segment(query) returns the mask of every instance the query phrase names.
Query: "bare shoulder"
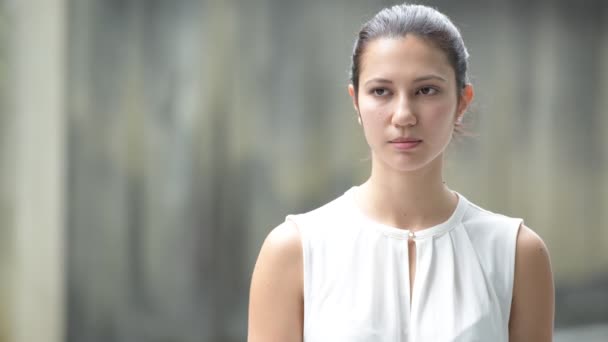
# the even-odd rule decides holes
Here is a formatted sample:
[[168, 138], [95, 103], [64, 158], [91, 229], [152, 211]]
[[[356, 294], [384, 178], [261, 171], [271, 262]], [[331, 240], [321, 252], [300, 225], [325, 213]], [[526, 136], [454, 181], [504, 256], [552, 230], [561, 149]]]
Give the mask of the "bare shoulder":
[[513, 298], [509, 325], [510, 329], [510, 342], [519, 341], [552, 341], [554, 313], [554, 288], [549, 251], [543, 240], [530, 228], [522, 224], [518, 233], [516, 246], [515, 269], [513, 292]]
[[533, 267], [541, 267], [544, 263], [549, 261], [549, 254], [547, 246], [538, 234], [524, 224], [522, 223], [519, 230], [517, 238], [517, 256], [521, 257], [532, 258], [528, 261], [536, 261], [540, 264], [534, 264]]
[[[278, 276], [283, 275], [290, 276], [298, 276], [296, 280], [301, 280], [300, 274], [302, 270], [302, 247], [300, 234], [295, 224], [290, 221], [285, 221], [270, 232], [266, 238], [261, 248], [254, 271], [254, 276], [256, 273], [266, 276]], [[291, 278], [282, 280], [293, 280]]]
[[302, 255], [301, 238], [298, 230], [294, 223], [287, 221], [272, 230], [266, 238], [261, 248], [252, 276], [250, 292], [248, 342], [265, 341], [302, 341], [303, 306], [302, 271]]
[[288, 261], [298, 261], [293, 259], [301, 259], [302, 254], [301, 237], [297, 227], [292, 221], [287, 220], [272, 230], [271, 231], [266, 238], [262, 247], [262, 252], [266, 252], [271, 256], [279, 256], [281, 260]]

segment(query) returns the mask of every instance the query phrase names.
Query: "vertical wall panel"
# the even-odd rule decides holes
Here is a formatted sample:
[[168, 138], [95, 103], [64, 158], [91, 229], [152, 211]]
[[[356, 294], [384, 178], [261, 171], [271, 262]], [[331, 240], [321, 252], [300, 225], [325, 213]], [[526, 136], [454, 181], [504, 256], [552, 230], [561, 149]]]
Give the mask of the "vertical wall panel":
[[[58, 342], [64, 340], [64, 244], [65, 240], [64, 227], [65, 134], [66, 130], [64, 113], [65, 29], [65, 4], [62, 0], [44, 1], [12, 2], [8, 8], [11, 23], [8, 64], [5, 74], [10, 83], [10, 102], [6, 105], [8, 121], [14, 120], [13, 144], [7, 145], [14, 148], [13, 160], [2, 165], [7, 168], [14, 168], [14, 182], [13, 213], [2, 213], [14, 216], [13, 224], [3, 227], [12, 245], [10, 249], [12, 270], [2, 281], [9, 286], [9, 326], [7, 340], [13, 342], [45, 341]], [[31, 6], [35, 6], [37, 10], [32, 12]]]

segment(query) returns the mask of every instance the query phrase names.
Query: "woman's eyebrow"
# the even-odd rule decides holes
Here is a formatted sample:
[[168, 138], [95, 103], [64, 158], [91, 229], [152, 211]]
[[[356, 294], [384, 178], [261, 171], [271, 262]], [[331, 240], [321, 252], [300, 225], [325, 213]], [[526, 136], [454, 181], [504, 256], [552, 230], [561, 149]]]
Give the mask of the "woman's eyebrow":
[[[446, 82], [448, 81], [444, 78], [438, 75], [430, 74], [431, 75], [426, 75], [418, 77], [413, 80], [414, 83], [424, 81], [433, 80], [437, 80], [442, 82]], [[391, 80], [382, 78], [373, 78], [365, 82], [365, 86], [366, 85], [373, 82], [380, 83], [386, 83], [390, 84], [393, 83]]]
[[365, 82], [365, 86], [366, 85], [373, 82], [380, 83], [392, 83], [392, 81], [387, 79], [381, 78], [373, 78]]
[[447, 82], [448, 81], [444, 78], [440, 76], [436, 75], [427, 75], [419, 77], [415, 79], [414, 78], [414, 82], [426, 81], [431, 80], [438, 80], [443, 82]]

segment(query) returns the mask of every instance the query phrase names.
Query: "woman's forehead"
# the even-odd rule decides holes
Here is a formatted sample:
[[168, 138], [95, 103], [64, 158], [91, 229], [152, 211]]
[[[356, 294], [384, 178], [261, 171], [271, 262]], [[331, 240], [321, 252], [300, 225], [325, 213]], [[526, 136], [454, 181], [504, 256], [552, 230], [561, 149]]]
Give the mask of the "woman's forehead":
[[360, 79], [376, 77], [389, 78], [399, 78], [403, 77], [415, 79], [428, 74], [434, 74], [449, 80], [454, 79], [454, 72], [445, 53], [439, 48], [425, 40], [413, 35], [407, 35], [406, 37], [390, 38], [382, 38], [376, 39], [368, 43], [362, 56]]

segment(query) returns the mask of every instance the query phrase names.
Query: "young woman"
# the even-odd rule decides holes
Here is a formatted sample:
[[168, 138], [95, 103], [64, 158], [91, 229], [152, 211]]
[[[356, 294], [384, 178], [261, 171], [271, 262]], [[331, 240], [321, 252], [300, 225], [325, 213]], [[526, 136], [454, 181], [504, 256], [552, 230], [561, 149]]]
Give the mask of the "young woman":
[[519, 219], [508, 217], [482, 209], [445, 185], [442, 174], [444, 152], [473, 98], [473, 87], [466, 80], [468, 54], [458, 30], [447, 17], [431, 8], [415, 5], [402, 5], [382, 10], [361, 28], [353, 50], [351, 82], [348, 89], [372, 155], [371, 175], [367, 181], [346, 191], [342, 196], [311, 212], [290, 216], [270, 233], [263, 245], [251, 280], [248, 342], [288, 342], [481, 341], [521, 341], [548, 342], [552, 340], [554, 309], [553, 280], [547, 248], [541, 239]]

